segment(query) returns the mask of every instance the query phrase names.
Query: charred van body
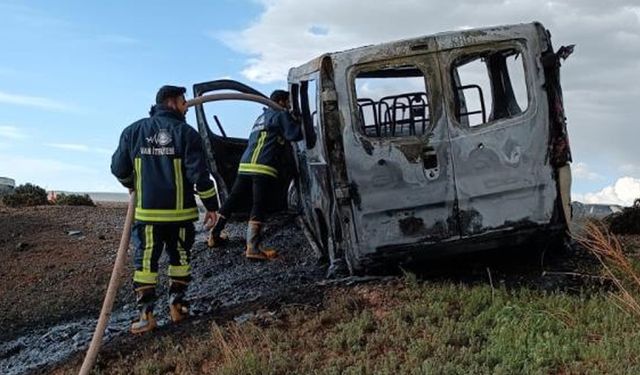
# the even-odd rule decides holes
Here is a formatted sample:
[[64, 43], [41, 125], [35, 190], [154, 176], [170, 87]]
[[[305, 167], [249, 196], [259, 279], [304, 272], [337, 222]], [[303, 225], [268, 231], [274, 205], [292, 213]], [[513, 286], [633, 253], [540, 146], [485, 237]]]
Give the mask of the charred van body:
[[[560, 82], [560, 61], [570, 54], [573, 46], [553, 50], [549, 33], [540, 23], [533, 23], [445, 33], [326, 54], [289, 71], [288, 81], [294, 109], [301, 114], [305, 139], [292, 147], [288, 170], [280, 176], [280, 193], [273, 209], [285, 209], [292, 180], [306, 229], [320, 254], [333, 261], [344, 258], [353, 273], [388, 260], [437, 256], [528, 243], [536, 239], [561, 240], [566, 233], [570, 216], [570, 154]], [[196, 106], [198, 125], [209, 155], [211, 167], [223, 195], [231, 184], [246, 141], [212, 133], [202, 106]], [[249, 87], [229, 79], [194, 85], [195, 96], [223, 90], [263, 95]]]

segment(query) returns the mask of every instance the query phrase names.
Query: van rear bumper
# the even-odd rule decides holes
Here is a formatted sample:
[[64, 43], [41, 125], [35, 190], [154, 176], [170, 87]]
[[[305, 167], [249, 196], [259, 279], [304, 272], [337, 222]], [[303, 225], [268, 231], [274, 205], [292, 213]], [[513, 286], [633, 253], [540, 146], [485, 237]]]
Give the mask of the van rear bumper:
[[503, 248], [527, 246], [528, 248], [551, 245], [561, 240], [566, 233], [567, 227], [562, 223], [523, 228], [507, 229], [498, 230], [462, 238], [456, 238], [440, 242], [419, 242], [410, 244], [394, 245], [388, 245], [376, 248], [375, 252], [364, 256], [360, 260], [363, 266], [374, 266], [390, 262], [407, 262], [441, 258], [456, 255]]

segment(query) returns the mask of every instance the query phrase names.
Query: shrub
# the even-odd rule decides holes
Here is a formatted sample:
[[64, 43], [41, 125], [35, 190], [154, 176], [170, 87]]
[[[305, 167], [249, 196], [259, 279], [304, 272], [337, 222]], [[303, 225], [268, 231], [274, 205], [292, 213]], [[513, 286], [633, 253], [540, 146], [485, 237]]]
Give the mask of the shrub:
[[[585, 234], [581, 235], [574, 235], [575, 239], [588, 250], [595, 255], [603, 267], [604, 273], [614, 284], [618, 288], [618, 293], [611, 293], [612, 301], [618, 307], [625, 308], [636, 317], [640, 319], [640, 271], [637, 262], [633, 261], [631, 256], [625, 254], [623, 245], [619, 238], [607, 230], [606, 226], [596, 221], [588, 221], [585, 226]], [[633, 208], [638, 209], [636, 200]]]
[[609, 226], [610, 231], [616, 234], [640, 234], [640, 199], [636, 199], [633, 206], [624, 208], [622, 212], [611, 215], [604, 220], [610, 225]]
[[66, 194], [62, 193], [58, 194], [55, 202], [56, 205], [81, 206], [95, 206], [94, 202], [91, 199], [88, 194], [80, 195], [82, 194]]
[[41, 205], [47, 205], [48, 203], [46, 190], [34, 184], [27, 183], [16, 187], [12, 194], [7, 195], [2, 198], [3, 203], [7, 206], [12, 207], [34, 206]]

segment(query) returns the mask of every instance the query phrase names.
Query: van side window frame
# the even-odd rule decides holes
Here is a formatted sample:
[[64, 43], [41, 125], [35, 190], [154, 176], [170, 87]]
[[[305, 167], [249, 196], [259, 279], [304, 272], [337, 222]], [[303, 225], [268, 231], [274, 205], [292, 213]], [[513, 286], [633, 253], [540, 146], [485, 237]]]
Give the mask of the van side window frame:
[[[432, 100], [429, 83], [429, 78], [424, 68], [414, 56], [413, 58], [397, 60], [364, 64], [353, 68], [348, 76], [352, 98], [351, 103], [352, 111], [355, 121], [352, 121], [355, 133], [370, 139], [383, 140], [403, 139], [421, 137], [429, 133], [433, 128], [431, 108]], [[401, 94], [382, 97], [377, 101], [379, 109], [373, 113], [375, 123], [388, 122], [388, 127], [385, 132], [376, 127], [375, 134], [367, 134], [366, 127], [362, 106], [375, 105], [376, 101], [369, 98], [359, 98], [356, 81], [361, 73], [377, 74], [384, 75], [385, 70], [400, 69], [408, 66], [419, 71], [421, 75], [412, 77], [422, 78], [424, 91], [418, 92], [408, 91]], [[423, 127], [419, 133], [414, 130], [409, 130], [409, 134], [395, 134], [396, 117], [397, 113], [389, 113], [390, 108], [388, 103], [382, 103], [383, 100], [392, 100], [393, 106], [397, 105], [399, 97], [406, 96], [410, 107], [412, 103], [411, 96], [415, 97], [420, 93], [424, 104], [420, 105], [425, 113], [418, 121], [424, 122]], [[404, 78], [413, 76], [399, 74], [388, 78]], [[382, 106], [386, 108], [384, 115], [381, 111]], [[409, 108], [410, 112], [414, 108]]]
[[[529, 115], [535, 102], [533, 96], [529, 63], [526, 58], [527, 48], [525, 40], [515, 40], [485, 47], [475, 48], [472, 52], [462, 47], [451, 61], [447, 70], [450, 83], [449, 88], [452, 92], [453, 104], [451, 118], [456, 125], [469, 129], [484, 129], [506, 121], [512, 121], [520, 119]], [[506, 117], [491, 118], [493, 108], [487, 108], [485, 99], [487, 95], [478, 84], [462, 85], [459, 79], [457, 68], [464, 65], [463, 61], [472, 61], [478, 58], [484, 60], [489, 56], [508, 51], [514, 51], [509, 55], [505, 55], [505, 59], [510, 56], [515, 56], [522, 66], [523, 81], [526, 92], [526, 102], [519, 103], [515, 95], [512, 73], [505, 65], [505, 71], [501, 72], [508, 74], [510, 95], [514, 95], [512, 99], [515, 102], [507, 105], [514, 105], [527, 104], [525, 109]], [[467, 90], [477, 90], [480, 100], [480, 110], [469, 111], [467, 107], [465, 112], [460, 114], [461, 104], [466, 107], [469, 98], [460, 97], [460, 89]], [[486, 65], [489, 82], [489, 92], [494, 108], [495, 102], [493, 83], [491, 79], [490, 66]], [[483, 118], [482, 123], [471, 125], [468, 116], [481, 114]]]

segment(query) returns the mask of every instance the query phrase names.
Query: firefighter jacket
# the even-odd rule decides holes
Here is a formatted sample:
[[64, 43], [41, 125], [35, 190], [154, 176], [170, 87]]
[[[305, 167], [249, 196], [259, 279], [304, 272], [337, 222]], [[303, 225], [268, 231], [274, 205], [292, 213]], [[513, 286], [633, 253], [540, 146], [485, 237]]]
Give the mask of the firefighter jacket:
[[122, 133], [118, 147], [112, 158], [111, 171], [123, 185], [136, 191], [135, 221], [151, 223], [177, 223], [197, 220], [199, 215], [194, 195], [194, 186], [205, 207], [210, 211], [217, 210], [218, 206], [215, 187], [210, 178], [200, 137], [197, 131], [186, 123], [183, 115], [158, 104], [152, 109], [150, 118], [142, 119], [128, 126]]
[[238, 173], [243, 174], [256, 174], [277, 177], [280, 160], [285, 149], [285, 141], [297, 141], [301, 140], [303, 136], [300, 124], [286, 111], [279, 111], [268, 108], [264, 108], [263, 114], [257, 118], [250, 135], [247, 148], [243, 153], [239, 167]]

